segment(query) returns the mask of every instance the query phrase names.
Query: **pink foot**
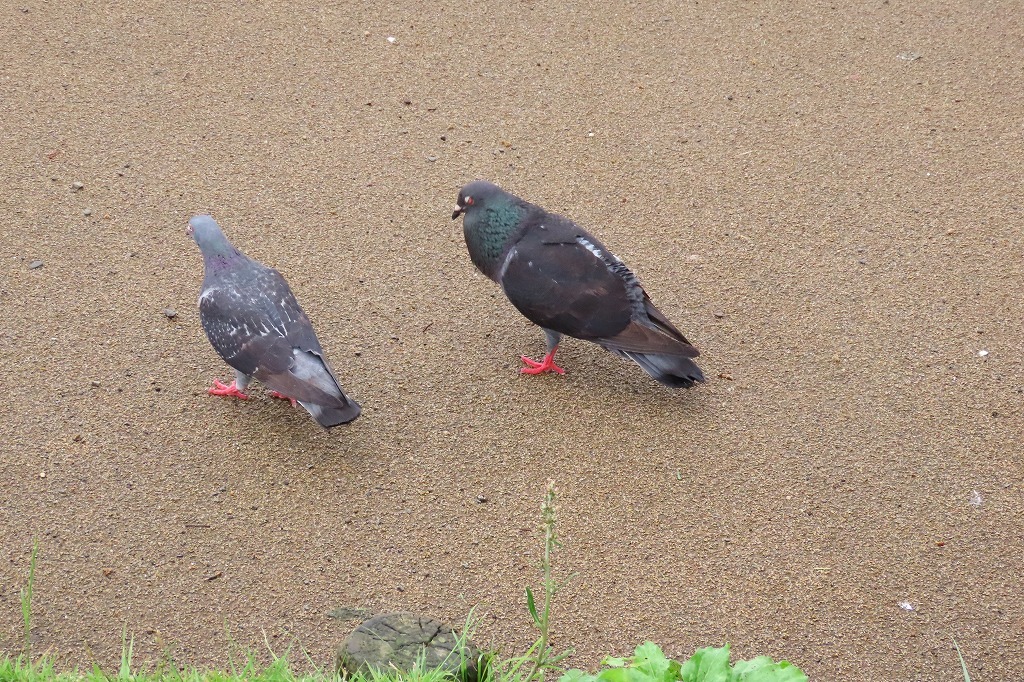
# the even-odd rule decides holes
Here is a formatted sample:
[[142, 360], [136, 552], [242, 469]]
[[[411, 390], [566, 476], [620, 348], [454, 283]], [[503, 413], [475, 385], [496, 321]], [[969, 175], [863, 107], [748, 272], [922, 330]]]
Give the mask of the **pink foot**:
[[223, 383], [217, 379], [214, 379], [214, 386], [208, 389], [208, 393], [212, 395], [231, 397], [235, 397], [246, 401], [250, 397], [238, 389], [234, 380], [229, 385]]
[[520, 373], [525, 374], [535, 375], [547, 372], [554, 372], [560, 374], [564, 374], [565, 370], [556, 364], [553, 360], [557, 347], [550, 352], [539, 362], [525, 356], [521, 356], [521, 360], [528, 366], [520, 369]]
[[281, 399], [290, 401], [292, 408], [296, 407], [297, 403], [295, 399], [289, 397], [276, 391], [272, 391], [268, 394], [273, 398]]

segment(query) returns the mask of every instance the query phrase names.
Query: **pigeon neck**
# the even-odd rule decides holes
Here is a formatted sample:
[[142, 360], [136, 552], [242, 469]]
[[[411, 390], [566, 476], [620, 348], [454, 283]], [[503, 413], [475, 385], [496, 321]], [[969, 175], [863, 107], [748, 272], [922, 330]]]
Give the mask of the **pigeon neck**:
[[204, 262], [207, 269], [218, 270], [226, 269], [246, 257], [225, 238], [221, 235], [219, 239], [203, 250]]
[[512, 238], [521, 228], [526, 207], [512, 202], [501, 202], [482, 210], [469, 213], [464, 220], [464, 234], [471, 257], [474, 263], [484, 274], [493, 279], [498, 275], [498, 270]]

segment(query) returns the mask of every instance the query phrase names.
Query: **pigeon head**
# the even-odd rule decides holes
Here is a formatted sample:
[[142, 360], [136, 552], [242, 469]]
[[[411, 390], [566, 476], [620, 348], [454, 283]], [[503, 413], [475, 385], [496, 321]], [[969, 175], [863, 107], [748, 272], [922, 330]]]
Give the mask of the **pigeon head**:
[[477, 180], [466, 185], [460, 190], [457, 200], [457, 205], [452, 217], [453, 221], [473, 208], [486, 208], [495, 202], [504, 199], [511, 199], [511, 196], [495, 184], [481, 180]]
[[186, 232], [196, 241], [206, 261], [213, 259], [226, 260], [234, 256], [240, 255], [240, 251], [233, 247], [221, 230], [216, 221], [209, 215], [198, 215], [190, 218]]
[[532, 208], [529, 204], [489, 182], [477, 180], [463, 187], [459, 194], [453, 220], [462, 215], [464, 236], [471, 259], [480, 271], [492, 279], [498, 276], [501, 260], [514, 236], [524, 229], [524, 219]]

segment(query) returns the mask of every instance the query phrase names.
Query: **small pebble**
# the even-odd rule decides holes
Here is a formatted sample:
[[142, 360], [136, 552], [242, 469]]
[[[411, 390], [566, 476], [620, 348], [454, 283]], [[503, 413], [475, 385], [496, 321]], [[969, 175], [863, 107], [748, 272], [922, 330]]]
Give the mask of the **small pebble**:
[[396, 42], [396, 38], [393, 36], [388, 36], [386, 41], [392, 44], [393, 44]]
[[715, 317], [720, 319], [725, 317], [725, 314], [722, 312], [715, 312], [713, 313], [714, 317]]
[[44, 263], [40, 260], [34, 260], [28, 265], [29, 269], [33, 270], [38, 269], [43, 267]]
[[437, 158], [436, 156], [428, 156], [427, 159], [430, 162], [436, 162]]
[[978, 351], [978, 356], [981, 357], [986, 357], [989, 353], [989, 351], [984, 349]]
[[486, 503], [488, 498], [486, 496], [482, 495], [478, 495], [476, 498], [479, 504], [480, 503]]
[[93, 380], [89, 383], [92, 387], [97, 388], [101, 385], [99, 381], [97, 380]]
[[83, 189], [84, 187], [84, 183], [80, 181], [76, 181], [72, 183], [72, 191], [79, 191]]
[[91, 208], [87, 208], [83, 210], [82, 214], [87, 217], [92, 215], [93, 211]]
[[165, 316], [170, 319], [174, 319], [177, 314], [175, 309], [169, 307], [162, 310], [162, 311]]

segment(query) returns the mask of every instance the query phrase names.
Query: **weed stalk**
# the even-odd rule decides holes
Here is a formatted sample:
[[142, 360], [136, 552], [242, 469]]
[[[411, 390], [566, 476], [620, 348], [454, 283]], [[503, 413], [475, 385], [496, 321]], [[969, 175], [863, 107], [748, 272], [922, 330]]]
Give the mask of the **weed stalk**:
[[542, 608], [538, 611], [532, 590], [528, 586], [526, 592], [528, 608], [540, 633], [539, 640], [530, 648], [533, 654], [529, 672], [522, 678], [523, 682], [533, 682], [544, 678], [545, 671], [555, 669], [558, 664], [568, 656], [570, 652], [553, 655], [550, 643], [550, 620], [554, 597], [560, 587], [553, 578], [552, 566], [553, 554], [561, 545], [556, 532], [556, 492], [553, 480], [549, 480], [541, 508], [542, 514], [542, 530], [544, 534], [544, 552], [542, 561], [543, 581], [543, 599]]

